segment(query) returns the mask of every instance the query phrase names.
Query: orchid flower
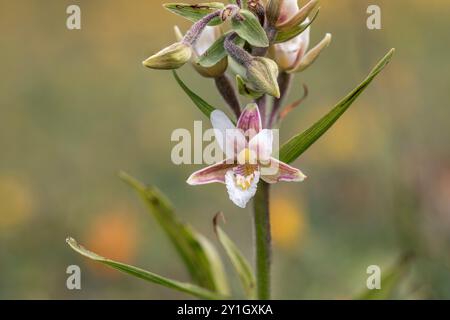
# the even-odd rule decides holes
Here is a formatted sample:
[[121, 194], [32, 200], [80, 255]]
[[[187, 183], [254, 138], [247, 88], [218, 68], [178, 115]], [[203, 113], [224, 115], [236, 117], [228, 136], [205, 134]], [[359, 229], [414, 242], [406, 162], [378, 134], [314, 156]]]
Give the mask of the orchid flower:
[[[327, 33], [321, 42], [315, 47], [308, 52], [310, 41], [310, 27], [309, 27], [297, 36], [283, 43], [274, 44], [269, 51], [269, 56], [278, 64], [280, 71], [284, 71], [290, 73], [302, 71], [315, 61], [315, 60], [323, 49], [328, 46], [331, 41], [331, 34]], [[278, 20], [278, 24], [284, 24], [296, 15], [301, 9], [299, 8], [297, 0], [284, 0], [282, 3]], [[310, 21], [308, 17], [305, 21], [307, 23]]]
[[245, 208], [250, 199], [255, 195], [260, 179], [271, 184], [282, 181], [303, 181], [306, 177], [301, 171], [272, 157], [273, 132], [268, 129], [263, 129], [259, 110], [257, 104], [251, 103], [243, 110], [236, 127], [232, 122], [222, 111], [217, 110], [212, 112], [211, 119], [217, 142], [225, 154], [226, 160], [203, 169], [192, 174], [186, 182], [191, 185], [202, 185], [216, 182], [225, 184], [230, 198], [238, 207]]

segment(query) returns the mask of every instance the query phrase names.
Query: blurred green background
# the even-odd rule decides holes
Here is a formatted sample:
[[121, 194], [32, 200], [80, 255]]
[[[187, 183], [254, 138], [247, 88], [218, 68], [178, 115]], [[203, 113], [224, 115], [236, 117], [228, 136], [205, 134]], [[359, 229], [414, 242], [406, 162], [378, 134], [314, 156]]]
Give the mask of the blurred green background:
[[[193, 120], [205, 120], [176, 84], [171, 73], [146, 70], [141, 64], [142, 60], [174, 40], [172, 28], [176, 23], [184, 30], [190, 25], [181, 18], [170, 14], [155, 0], [106, 0], [84, 1], [0, 0], [0, 59], [1, 63], [0, 102], [0, 299], [83, 299], [151, 299], [182, 298], [186, 296], [92, 264], [68, 248], [64, 239], [70, 235], [98, 253], [146, 268], [169, 277], [187, 281], [188, 277], [170, 244], [133, 191], [118, 179], [117, 171], [124, 170], [146, 182], [157, 186], [172, 199], [180, 216], [214, 241], [211, 219], [219, 209], [227, 215], [226, 230], [248, 257], [252, 258], [251, 211], [239, 209], [229, 201], [224, 186], [190, 187], [184, 181], [198, 166], [174, 166], [170, 160], [172, 131], [177, 128], [193, 129]], [[304, 184], [280, 184], [273, 188], [274, 297], [294, 299], [351, 298], [366, 287], [366, 267], [375, 264], [386, 270], [404, 253], [413, 251], [416, 255], [395, 298], [450, 298], [450, 131], [448, 39], [450, 4], [447, 0], [400, 0], [394, 1], [322, 0], [320, 14], [311, 31], [312, 43], [319, 41], [325, 32], [333, 33], [333, 42], [313, 67], [296, 78], [290, 101], [302, 95], [301, 84], [306, 83], [311, 91], [307, 101], [286, 120], [281, 131], [282, 141], [307, 127], [359, 83], [375, 63], [392, 47], [398, 48], [394, 60], [333, 129], [295, 163], [310, 177]], [[211, 81], [202, 78], [187, 65], [179, 73], [190, 87], [215, 106], [224, 107]], [[66, 290], [66, 267], [72, 263], [82, 267], [82, 291]], [[369, 31], [366, 27], [366, 10], [369, 4], [378, 4], [382, 11], [382, 30]], [[66, 6], [79, 4], [82, 12], [82, 30], [66, 30]]]

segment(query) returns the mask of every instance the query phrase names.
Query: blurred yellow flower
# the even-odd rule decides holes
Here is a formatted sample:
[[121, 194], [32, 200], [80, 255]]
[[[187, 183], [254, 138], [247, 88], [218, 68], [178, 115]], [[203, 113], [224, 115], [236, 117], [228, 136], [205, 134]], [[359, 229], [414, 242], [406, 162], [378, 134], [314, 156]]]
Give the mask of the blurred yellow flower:
[[[137, 225], [136, 220], [127, 209], [117, 209], [117, 208], [97, 216], [92, 223], [87, 236], [86, 246], [95, 252], [105, 257], [122, 262], [131, 263], [136, 255], [137, 243], [137, 235], [136, 231]], [[87, 264], [95, 271], [99, 271], [103, 275], [111, 277], [118, 274], [113, 270], [94, 263]]]
[[305, 212], [301, 201], [296, 200], [295, 202], [288, 198], [277, 196], [271, 202], [271, 219], [272, 235], [274, 243], [277, 246], [284, 249], [291, 249], [299, 246], [302, 242], [306, 228], [306, 223]]
[[29, 187], [21, 182], [17, 179], [12, 177], [0, 177], [0, 230], [5, 231], [9, 228], [19, 225], [26, 221], [32, 214], [34, 205], [33, 197]]

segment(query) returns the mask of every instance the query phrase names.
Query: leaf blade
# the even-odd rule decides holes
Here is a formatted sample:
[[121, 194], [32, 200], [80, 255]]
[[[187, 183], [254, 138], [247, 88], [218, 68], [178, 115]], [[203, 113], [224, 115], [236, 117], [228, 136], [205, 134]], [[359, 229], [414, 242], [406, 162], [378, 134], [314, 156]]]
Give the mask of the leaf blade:
[[243, 288], [248, 299], [256, 299], [256, 281], [255, 276], [250, 265], [238, 248], [234, 243], [223, 230], [219, 227], [218, 222], [218, 218], [222, 216], [223, 218], [223, 213], [218, 213], [214, 219], [214, 229], [218, 239], [223, 248], [227, 254], [241, 282]]
[[[212, 2], [208, 3], [203, 3], [192, 5], [193, 4], [177, 3], [171, 3], [163, 4], [164, 8], [168, 10], [173, 13], [183, 17], [194, 23], [198, 21], [207, 15], [216, 11], [224, 8], [223, 3], [217, 2]], [[224, 21], [217, 17], [212, 20], [208, 25], [211, 26], [215, 26], [220, 24]]]
[[275, 43], [282, 43], [290, 40], [296, 37], [306, 30], [314, 21], [317, 17], [320, 11], [320, 7], [316, 12], [313, 17], [310, 21], [305, 21], [298, 25], [294, 27], [284, 31], [279, 31], [276, 36], [275, 39]]
[[146, 270], [106, 258], [86, 249], [77, 243], [75, 239], [68, 237], [66, 241], [73, 250], [87, 258], [96, 261], [123, 272], [150, 282], [189, 294], [199, 298], [212, 300], [223, 299], [224, 296], [192, 284], [169, 279]]
[[[218, 63], [228, 55], [224, 47], [224, 43], [225, 39], [231, 32], [230, 31], [224, 34], [211, 45], [202, 56], [199, 57], [197, 63], [206, 68], [214, 66]], [[237, 36], [234, 41], [237, 45], [241, 46], [246, 42], [241, 38]]]
[[358, 97], [369, 85], [372, 81], [383, 69], [390, 61], [396, 49], [391, 49], [378, 63], [372, 70], [363, 82], [359, 85], [345, 97], [326, 115], [308, 129], [302, 133], [293, 137], [280, 148], [280, 160], [287, 163], [290, 163], [294, 161], [302, 154], [326, 132], [332, 127], [335, 122], [339, 119]]
[[269, 41], [266, 34], [264, 29], [261, 25], [257, 17], [251, 12], [242, 8], [237, 15], [232, 19], [231, 24], [233, 29], [241, 38], [245, 40], [252, 45], [256, 47], [269, 47]]
[[189, 225], [182, 223], [175, 214], [174, 210], [168, 199], [155, 188], [146, 186], [126, 173], [122, 172], [119, 175], [122, 180], [135, 189], [147, 205], [153, 215], [160, 225], [164, 230], [180, 256], [194, 281], [203, 287], [224, 294], [228, 294], [228, 285], [222, 263], [220, 257], [215, 248], [207, 239], [197, 232]]
[[180, 79], [176, 71], [173, 71], [173, 74], [176, 80], [179, 85], [201, 112], [209, 118], [212, 112], [216, 109], [187, 87], [184, 82]]

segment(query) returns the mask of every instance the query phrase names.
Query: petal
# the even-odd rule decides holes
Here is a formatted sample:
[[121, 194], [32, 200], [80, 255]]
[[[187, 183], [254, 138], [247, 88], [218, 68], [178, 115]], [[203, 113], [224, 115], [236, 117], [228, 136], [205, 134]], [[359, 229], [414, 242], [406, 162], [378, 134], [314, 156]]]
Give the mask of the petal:
[[261, 117], [260, 114], [259, 109], [256, 103], [249, 103], [246, 107], [242, 112], [237, 124], [237, 127], [247, 134], [251, 135], [252, 137], [261, 131], [262, 127]]
[[261, 177], [265, 182], [270, 183], [276, 183], [281, 181], [294, 182], [299, 182], [303, 181], [306, 177], [300, 170], [289, 165], [276, 159], [271, 158], [270, 162], [270, 166], [260, 168], [261, 173]]
[[249, 143], [249, 149], [257, 154], [257, 159], [261, 161], [265, 161], [269, 160], [272, 154], [273, 134], [272, 130], [268, 129], [264, 129], [259, 132], [256, 136], [251, 139]]
[[211, 121], [219, 147], [223, 150], [227, 158], [235, 158], [240, 151], [245, 148], [246, 140], [244, 135], [241, 130], [237, 129], [225, 113], [219, 110], [216, 110], [211, 113]]
[[280, 10], [280, 14], [278, 19], [278, 23], [281, 23], [289, 19], [293, 16], [299, 11], [298, 0], [284, 0], [282, 3], [281, 9]]
[[195, 172], [188, 178], [187, 183], [191, 185], [200, 185], [212, 183], [216, 182], [221, 183], [225, 183], [225, 175], [229, 169], [235, 166], [230, 160], [225, 160], [221, 162], [205, 168]]
[[236, 173], [232, 170], [228, 170], [225, 176], [225, 181], [227, 188], [228, 193], [231, 201], [237, 205], [238, 207], [245, 208], [247, 204], [250, 200], [255, 195], [260, 176], [260, 173], [257, 171], [254, 172], [254, 177], [250, 186], [248, 189], [244, 190], [236, 184]]
[[[273, 58], [277, 63], [281, 70], [289, 70], [293, 68], [301, 61], [305, 54], [309, 46], [310, 38], [310, 27], [309, 27], [299, 35], [290, 40], [286, 42], [274, 45], [272, 50], [272, 54]], [[309, 19], [305, 20], [309, 22]]]

